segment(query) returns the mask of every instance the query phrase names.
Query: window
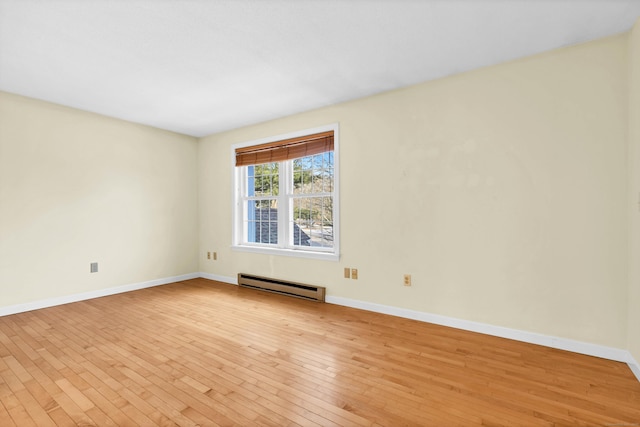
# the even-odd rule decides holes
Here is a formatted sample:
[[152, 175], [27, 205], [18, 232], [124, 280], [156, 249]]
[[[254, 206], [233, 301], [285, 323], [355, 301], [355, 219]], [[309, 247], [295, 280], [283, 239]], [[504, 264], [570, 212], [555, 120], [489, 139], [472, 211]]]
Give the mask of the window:
[[258, 252], [327, 259], [339, 259], [338, 216], [338, 199], [337, 124], [307, 131], [235, 145], [233, 149], [234, 179], [234, 249]]

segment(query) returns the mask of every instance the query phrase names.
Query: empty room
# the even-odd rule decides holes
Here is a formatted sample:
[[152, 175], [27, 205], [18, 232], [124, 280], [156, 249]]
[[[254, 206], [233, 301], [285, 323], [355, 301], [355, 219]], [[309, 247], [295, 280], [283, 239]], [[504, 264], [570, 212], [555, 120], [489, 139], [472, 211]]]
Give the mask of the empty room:
[[634, 0], [325, 0], [83, 0], [0, 0], [0, 426], [640, 426], [640, 1]]

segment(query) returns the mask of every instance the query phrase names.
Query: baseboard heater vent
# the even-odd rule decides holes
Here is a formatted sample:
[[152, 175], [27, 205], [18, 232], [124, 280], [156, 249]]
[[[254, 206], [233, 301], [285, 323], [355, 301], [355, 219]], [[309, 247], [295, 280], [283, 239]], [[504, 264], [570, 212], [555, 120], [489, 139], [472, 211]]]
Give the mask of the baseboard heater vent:
[[326, 287], [315, 286], [269, 278], [240, 273], [238, 275], [238, 285], [242, 287], [257, 289], [314, 301], [325, 302]]

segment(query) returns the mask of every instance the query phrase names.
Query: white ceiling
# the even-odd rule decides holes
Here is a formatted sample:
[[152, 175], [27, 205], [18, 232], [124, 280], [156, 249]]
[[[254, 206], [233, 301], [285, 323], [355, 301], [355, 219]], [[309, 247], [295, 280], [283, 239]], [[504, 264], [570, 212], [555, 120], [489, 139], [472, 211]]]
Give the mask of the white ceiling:
[[393, 89], [573, 44], [628, 31], [640, 14], [640, 0], [438, 0], [424, 1], [394, 0], [61, 0], [0, 0], [0, 90], [6, 91], [194, 136], [202, 136]]

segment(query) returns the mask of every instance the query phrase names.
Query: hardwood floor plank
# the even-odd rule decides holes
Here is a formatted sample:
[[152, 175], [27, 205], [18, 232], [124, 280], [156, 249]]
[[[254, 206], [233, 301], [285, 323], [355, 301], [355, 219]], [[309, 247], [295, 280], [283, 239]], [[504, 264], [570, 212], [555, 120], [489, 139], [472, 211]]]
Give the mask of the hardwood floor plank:
[[87, 397], [95, 403], [95, 406], [101, 408], [106, 413], [116, 426], [122, 426], [135, 425], [132, 419], [125, 414], [108, 399], [96, 389], [91, 388], [85, 391]]
[[29, 415], [38, 426], [55, 426], [55, 423], [47, 413], [45, 407], [41, 406], [29, 391], [29, 387], [14, 394], [24, 407]]
[[11, 416], [7, 410], [4, 404], [1, 400], [0, 403], [0, 421], [1, 425], [9, 427], [15, 427], [16, 425]]
[[[17, 394], [8, 394], [2, 397], [3, 404], [9, 414], [10, 418], [12, 422], [19, 426], [32, 426], [37, 427], [37, 425], [33, 419], [29, 415], [27, 411], [20, 401]], [[23, 391], [25, 389], [21, 389], [19, 393]]]

